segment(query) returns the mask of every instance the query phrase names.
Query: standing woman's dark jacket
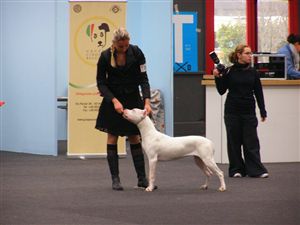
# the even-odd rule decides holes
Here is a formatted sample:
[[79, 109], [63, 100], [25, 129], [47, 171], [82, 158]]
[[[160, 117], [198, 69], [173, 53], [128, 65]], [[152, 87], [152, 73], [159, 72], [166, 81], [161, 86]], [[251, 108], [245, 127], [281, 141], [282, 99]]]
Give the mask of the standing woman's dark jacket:
[[231, 67], [228, 68], [225, 74], [221, 77], [215, 77], [216, 86], [218, 91], [222, 96], [228, 89], [228, 94], [226, 99], [225, 108], [225, 114], [248, 115], [255, 115], [255, 97], [257, 102], [260, 112], [261, 117], [266, 117], [267, 115], [265, 108], [264, 98], [261, 84], [259, 75], [255, 69], [250, 67], [249, 64], [240, 64], [236, 63]]
[[[123, 107], [128, 109], [137, 108], [143, 109], [144, 107], [143, 99], [147, 98], [150, 98], [150, 87], [147, 75], [145, 58], [143, 52], [136, 46], [130, 45], [126, 52], [126, 64], [123, 66], [117, 66], [113, 67], [111, 62], [112, 54], [110, 48], [102, 52], [97, 65], [97, 85], [100, 93], [104, 98], [101, 104], [96, 124], [96, 128], [102, 131], [119, 136], [126, 136], [139, 134], [137, 127], [123, 118], [122, 116], [115, 111], [112, 99], [115, 97], [122, 103]], [[141, 88], [143, 98], [141, 99], [139, 88], [140, 86]]]

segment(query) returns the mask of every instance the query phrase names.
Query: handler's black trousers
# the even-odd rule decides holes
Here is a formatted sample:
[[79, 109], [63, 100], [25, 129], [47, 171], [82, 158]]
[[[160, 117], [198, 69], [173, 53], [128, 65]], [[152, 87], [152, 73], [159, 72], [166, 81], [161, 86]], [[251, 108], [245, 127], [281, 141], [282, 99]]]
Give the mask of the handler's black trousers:
[[[247, 176], [255, 177], [268, 172], [264, 166], [261, 162], [260, 155], [260, 146], [258, 137], [257, 133], [257, 129], [258, 121], [256, 115], [240, 115], [226, 114], [224, 117], [225, 121], [227, 136], [227, 148], [229, 160], [229, 176], [232, 177], [236, 173], [240, 173], [244, 176], [249, 175]], [[242, 157], [242, 145], [243, 149], [244, 159]]]

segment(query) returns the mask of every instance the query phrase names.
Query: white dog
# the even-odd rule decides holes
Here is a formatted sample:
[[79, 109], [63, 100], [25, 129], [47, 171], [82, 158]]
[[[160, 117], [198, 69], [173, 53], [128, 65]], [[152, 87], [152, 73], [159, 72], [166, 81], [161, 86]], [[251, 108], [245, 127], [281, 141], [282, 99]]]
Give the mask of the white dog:
[[146, 189], [146, 191], [153, 191], [154, 187], [156, 165], [158, 160], [168, 160], [177, 159], [186, 156], [194, 156], [195, 162], [203, 171], [206, 176], [205, 184], [201, 186], [201, 189], [208, 189], [209, 178], [214, 172], [218, 177], [221, 184], [218, 191], [225, 191], [226, 189], [223, 172], [219, 169], [214, 160], [213, 156], [214, 152], [213, 144], [209, 139], [199, 136], [171, 137], [159, 132], [155, 129], [154, 125], [147, 115], [145, 110], [137, 109], [133, 109], [131, 110], [125, 109], [123, 115], [124, 118], [133, 123], [136, 124], [140, 131], [142, 140], [142, 146], [149, 160], [149, 185]]

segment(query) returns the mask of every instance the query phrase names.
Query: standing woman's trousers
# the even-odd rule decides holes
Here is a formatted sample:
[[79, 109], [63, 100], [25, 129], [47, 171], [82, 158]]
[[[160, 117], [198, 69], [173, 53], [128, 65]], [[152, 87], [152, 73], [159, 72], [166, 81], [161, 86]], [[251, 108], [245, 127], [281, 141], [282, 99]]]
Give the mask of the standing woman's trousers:
[[[260, 146], [258, 137], [257, 133], [257, 129], [258, 121], [256, 115], [241, 115], [227, 114], [224, 116], [227, 135], [227, 148], [229, 160], [229, 176], [232, 177], [236, 173], [240, 173], [245, 176], [255, 177], [268, 172], [264, 166], [261, 161], [260, 154]], [[242, 153], [242, 148], [243, 150], [244, 159], [243, 160]]]

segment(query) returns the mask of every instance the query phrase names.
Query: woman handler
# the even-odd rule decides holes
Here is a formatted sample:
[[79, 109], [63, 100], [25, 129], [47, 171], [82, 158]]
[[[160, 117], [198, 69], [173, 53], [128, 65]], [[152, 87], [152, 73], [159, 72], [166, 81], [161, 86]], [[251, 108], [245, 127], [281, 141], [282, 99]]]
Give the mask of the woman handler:
[[[127, 136], [130, 143], [131, 152], [138, 179], [138, 187], [146, 188], [148, 184], [145, 173], [144, 158], [140, 141], [139, 131], [137, 127], [122, 117], [122, 113], [125, 108], [130, 109], [135, 108], [146, 109], [147, 113], [151, 113], [150, 100], [150, 87], [147, 75], [145, 58], [143, 53], [138, 46], [129, 44], [130, 39], [129, 34], [124, 28], [117, 28], [113, 34], [112, 47], [102, 52], [97, 65], [97, 85], [100, 92], [104, 98], [101, 104], [95, 128], [107, 133], [107, 158], [112, 180], [112, 190], [123, 190], [119, 176], [119, 169], [117, 147], [118, 136]], [[141, 97], [139, 88], [141, 88], [142, 93]]]

